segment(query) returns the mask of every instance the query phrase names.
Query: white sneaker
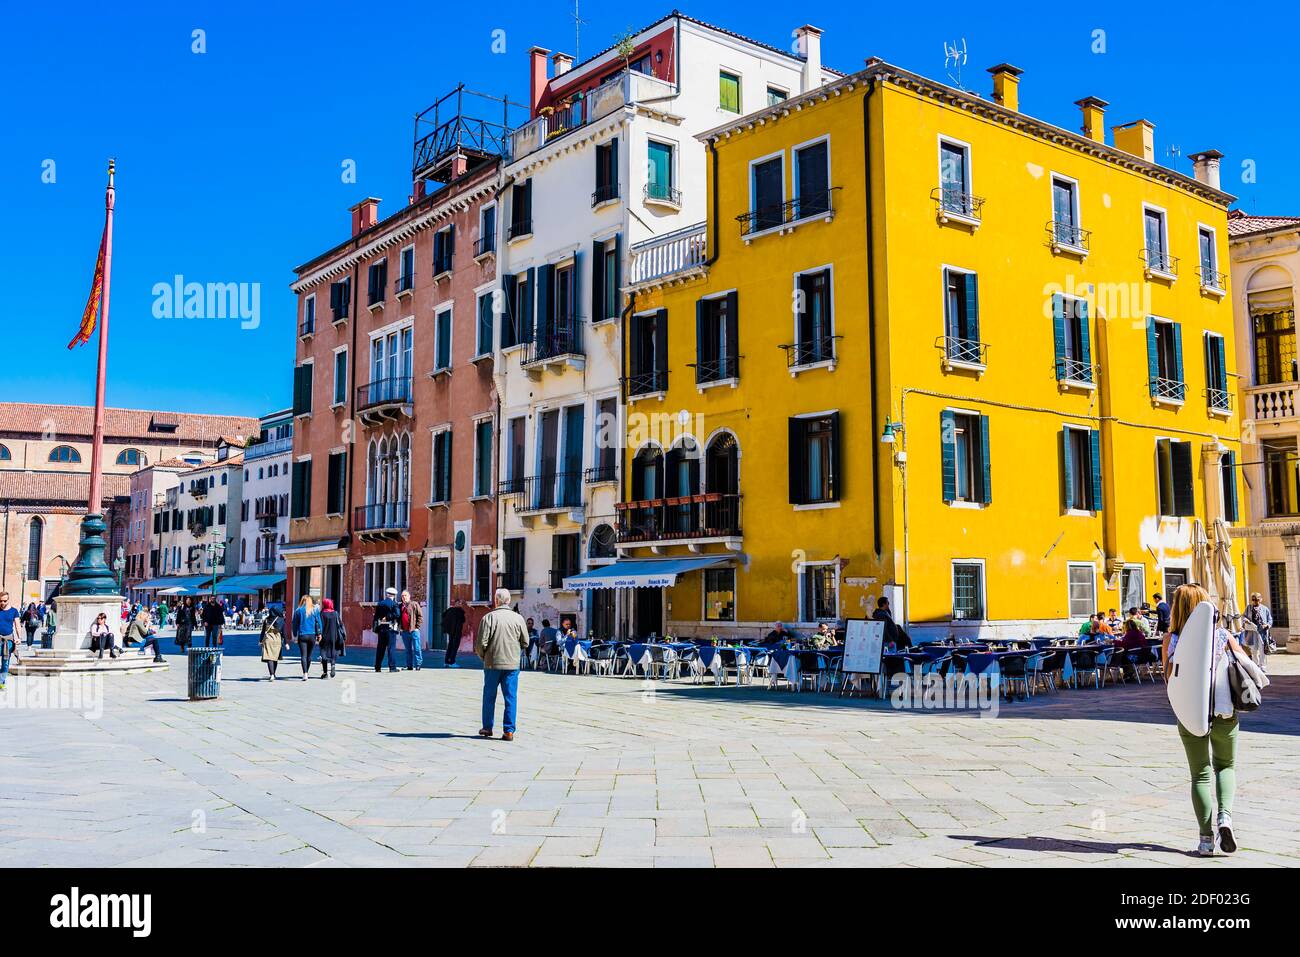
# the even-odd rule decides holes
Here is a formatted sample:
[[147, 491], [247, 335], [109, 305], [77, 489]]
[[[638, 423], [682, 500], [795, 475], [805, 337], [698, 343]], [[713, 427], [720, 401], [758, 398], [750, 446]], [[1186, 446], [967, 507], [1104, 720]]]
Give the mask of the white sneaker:
[[1197, 856], [1206, 857], [1210, 857], [1214, 856], [1215, 850], [1215, 840], [1213, 836], [1202, 836], [1195, 852]]
[[1237, 847], [1232, 828], [1232, 822], [1230, 814], [1220, 811], [1218, 815], [1218, 825], [1219, 845], [1223, 852], [1229, 854], [1234, 853]]

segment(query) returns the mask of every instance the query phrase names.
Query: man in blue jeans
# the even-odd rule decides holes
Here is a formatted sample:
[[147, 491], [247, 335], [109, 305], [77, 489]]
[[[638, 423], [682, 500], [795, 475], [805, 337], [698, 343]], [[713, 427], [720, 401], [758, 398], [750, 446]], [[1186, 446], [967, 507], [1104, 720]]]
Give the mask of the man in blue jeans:
[[399, 613], [399, 626], [406, 651], [406, 670], [422, 670], [421, 626], [421, 609], [419, 603], [412, 601], [409, 590], [404, 590], [401, 594], [401, 603]]
[[484, 667], [484, 682], [480, 736], [486, 738], [492, 737], [497, 693], [500, 688], [504, 698], [503, 741], [513, 741], [516, 727], [516, 703], [518, 674], [521, 652], [527, 648], [529, 639], [527, 628], [523, 617], [510, 608], [511, 595], [509, 590], [502, 588], [496, 590], [494, 598], [495, 606], [479, 623], [475, 639], [475, 651], [482, 660]]
[[16, 625], [19, 618], [19, 610], [9, 605], [9, 592], [0, 590], [0, 690], [4, 687], [7, 681], [11, 654], [16, 654], [18, 633]]

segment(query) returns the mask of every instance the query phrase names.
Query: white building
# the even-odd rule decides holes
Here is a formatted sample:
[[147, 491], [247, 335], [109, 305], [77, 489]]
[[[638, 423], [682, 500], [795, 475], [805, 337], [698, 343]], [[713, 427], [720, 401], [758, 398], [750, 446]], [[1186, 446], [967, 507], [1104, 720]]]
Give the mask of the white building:
[[[240, 523], [243, 479], [243, 449], [223, 442], [218, 447], [216, 460], [193, 468], [182, 474], [175, 492], [172, 528], [170, 535], [172, 574], [184, 576], [203, 576], [202, 583], [192, 586], [205, 593], [210, 589], [214, 572], [219, 582], [222, 577], [236, 574], [239, 564]], [[182, 524], [178, 529], [174, 519], [178, 513]]]
[[266, 583], [268, 591], [273, 587], [269, 575], [278, 574], [278, 583], [283, 583], [287, 567], [280, 548], [288, 541], [293, 433], [292, 410], [286, 409], [261, 417], [261, 438], [246, 447], [243, 454], [243, 476], [238, 549], [238, 574], [258, 576], [257, 584]]
[[[532, 120], [514, 132], [497, 215], [500, 300], [496, 386], [501, 397], [499, 534], [505, 585], [517, 595], [521, 612], [538, 620], [576, 613], [580, 630], [605, 635], [627, 632], [630, 609], [617, 608], [613, 589], [579, 594], [564, 589], [564, 578], [614, 558], [623, 444], [617, 418], [626, 396], [622, 338], [626, 321], [624, 287], [668, 265], [662, 257], [686, 257], [704, 261], [705, 249], [706, 158], [696, 134], [719, 125], [727, 116], [757, 110], [838, 76], [820, 65], [820, 31], [806, 26], [793, 32], [799, 55], [673, 13], [576, 67], [564, 53], [551, 56], [554, 73], [548, 76], [546, 49], [530, 50]], [[666, 377], [661, 339], [647, 335], [641, 366]], [[638, 613], [638, 631], [654, 630], [654, 622]], [[637, 392], [652, 397], [656, 389], [639, 381]]]

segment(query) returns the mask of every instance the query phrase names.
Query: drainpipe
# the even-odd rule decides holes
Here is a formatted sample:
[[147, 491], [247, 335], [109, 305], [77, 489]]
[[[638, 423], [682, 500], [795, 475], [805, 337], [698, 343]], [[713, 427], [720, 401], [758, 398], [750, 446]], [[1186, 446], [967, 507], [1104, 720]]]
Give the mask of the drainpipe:
[[[869, 365], [872, 390], [877, 388], [877, 320], [875, 271], [874, 226], [870, 129], [869, 122], [869, 103], [876, 86], [876, 77], [868, 77], [866, 81], [867, 88], [862, 100], [865, 183], [865, 200], [867, 225], [866, 246], [868, 264], [867, 275], [867, 291], [869, 351]], [[878, 395], [873, 395], [871, 405], [871, 439], [873, 470], [876, 492], [872, 497], [874, 551], [879, 561], [882, 551], [880, 494], [881, 488], [881, 455], [879, 438], [881, 430]]]

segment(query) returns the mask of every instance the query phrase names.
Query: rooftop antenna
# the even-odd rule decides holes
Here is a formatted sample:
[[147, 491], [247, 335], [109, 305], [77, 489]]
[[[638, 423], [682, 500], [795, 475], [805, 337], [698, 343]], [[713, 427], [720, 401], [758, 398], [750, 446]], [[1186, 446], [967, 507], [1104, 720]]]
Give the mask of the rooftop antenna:
[[1181, 155], [1181, 148], [1176, 144], [1171, 144], [1166, 147], [1166, 155], [1170, 162], [1170, 167], [1176, 169], [1178, 161]]
[[945, 70], [947, 75], [957, 89], [965, 90], [961, 82], [961, 68], [967, 61], [967, 46], [964, 37], [950, 44], [945, 42], [944, 46], [945, 58]]
[[581, 26], [588, 22], [580, 17], [579, 6], [579, 0], [574, 0], [574, 4], [572, 17], [574, 21], [575, 29], [575, 62], [581, 62], [580, 49], [580, 36]]

